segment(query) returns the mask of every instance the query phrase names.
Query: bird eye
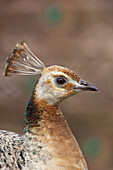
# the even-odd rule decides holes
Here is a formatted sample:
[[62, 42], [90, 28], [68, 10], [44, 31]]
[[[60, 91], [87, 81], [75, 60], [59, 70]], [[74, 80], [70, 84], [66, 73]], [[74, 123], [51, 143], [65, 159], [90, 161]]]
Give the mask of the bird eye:
[[66, 79], [63, 77], [57, 77], [56, 81], [58, 83], [56, 84], [62, 85], [66, 83]]

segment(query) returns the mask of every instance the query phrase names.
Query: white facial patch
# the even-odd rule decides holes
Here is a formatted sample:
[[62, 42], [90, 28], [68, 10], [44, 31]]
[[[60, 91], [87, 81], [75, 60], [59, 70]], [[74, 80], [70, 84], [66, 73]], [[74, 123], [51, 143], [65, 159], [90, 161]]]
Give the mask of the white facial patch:
[[[65, 76], [63, 77], [67, 78], [68, 82], [74, 83], [72, 84], [78, 87], [81, 85], [76, 81], [74, 80], [66, 74], [61, 72], [59, 72], [53, 71], [55, 72], [51, 72], [51, 80], [54, 84], [52, 75], [56, 75]], [[66, 91], [68, 90], [63, 89]]]
[[[66, 89], [61, 86], [56, 83], [56, 79], [57, 75], [60, 76], [62, 76], [66, 78], [67, 79], [67, 83], [70, 82], [74, 84], [72, 85], [79, 86], [80, 86], [78, 82], [73, 80], [73, 79], [64, 73], [62, 72], [54, 71], [52, 72], [47, 72], [47, 73], [42, 75], [39, 80], [38, 84], [36, 86], [36, 96], [40, 99], [44, 99], [49, 103], [54, 103], [58, 102], [64, 98], [66, 92], [68, 92], [68, 89]], [[76, 92], [79, 92], [77, 89]], [[53, 76], [55, 75], [56, 77]]]

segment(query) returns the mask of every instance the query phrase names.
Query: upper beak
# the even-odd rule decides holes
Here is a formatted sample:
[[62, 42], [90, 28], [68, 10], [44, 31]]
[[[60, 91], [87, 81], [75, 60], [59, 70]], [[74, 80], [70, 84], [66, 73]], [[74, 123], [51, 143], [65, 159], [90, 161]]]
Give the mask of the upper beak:
[[98, 91], [98, 88], [94, 85], [84, 80], [80, 79], [79, 81], [79, 85], [74, 88], [77, 89], [84, 90], [93, 91]]

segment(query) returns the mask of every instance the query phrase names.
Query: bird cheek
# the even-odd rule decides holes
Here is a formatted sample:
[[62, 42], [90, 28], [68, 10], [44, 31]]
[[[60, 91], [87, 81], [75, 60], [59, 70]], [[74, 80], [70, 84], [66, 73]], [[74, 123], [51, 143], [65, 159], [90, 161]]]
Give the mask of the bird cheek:
[[62, 87], [67, 91], [69, 91], [75, 87], [75, 85], [73, 83], [69, 82]]
[[63, 98], [67, 98], [75, 94], [75, 90], [74, 89], [70, 89], [72, 90], [69, 90], [66, 92], [65, 93], [63, 96]]

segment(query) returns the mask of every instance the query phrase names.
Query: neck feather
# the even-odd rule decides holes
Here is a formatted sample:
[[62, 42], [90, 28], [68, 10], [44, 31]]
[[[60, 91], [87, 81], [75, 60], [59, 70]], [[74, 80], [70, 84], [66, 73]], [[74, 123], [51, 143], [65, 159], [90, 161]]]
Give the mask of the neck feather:
[[48, 104], [45, 100], [39, 99], [37, 99], [37, 98], [34, 91], [33, 90], [33, 94], [30, 99], [26, 108], [25, 117], [25, 127], [24, 129], [25, 133], [24, 138], [25, 136], [25, 145], [24, 149], [29, 153], [29, 157], [25, 156], [26, 160], [26, 165], [31, 169], [35, 169], [34, 165], [38, 167], [39, 167], [39, 169], [51, 169], [58, 169], [62, 167], [64, 167], [64, 169], [87, 169], [87, 166], [84, 159], [82, 154], [78, 145], [63, 116], [58, 107], [58, 104]]
[[48, 122], [60, 121], [61, 117], [63, 118], [63, 116], [58, 106], [58, 103], [54, 104], [48, 104], [45, 99], [40, 99], [36, 98], [35, 91], [36, 90], [34, 90], [32, 95], [29, 100], [27, 107], [26, 106], [25, 119], [24, 118], [25, 126], [24, 130], [25, 134], [27, 130], [27, 133], [28, 131], [29, 133], [32, 128], [40, 128], [43, 123], [43, 127], [44, 125], [45, 120], [46, 122], [50, 121]]

